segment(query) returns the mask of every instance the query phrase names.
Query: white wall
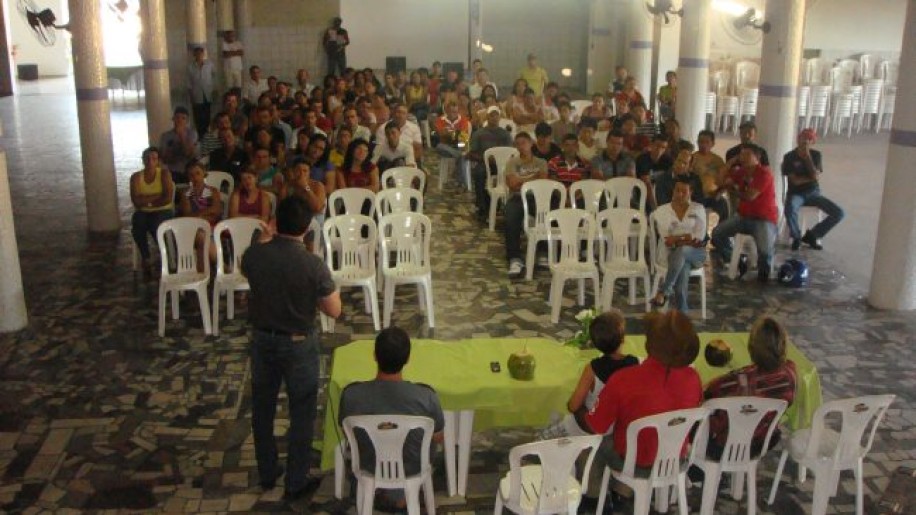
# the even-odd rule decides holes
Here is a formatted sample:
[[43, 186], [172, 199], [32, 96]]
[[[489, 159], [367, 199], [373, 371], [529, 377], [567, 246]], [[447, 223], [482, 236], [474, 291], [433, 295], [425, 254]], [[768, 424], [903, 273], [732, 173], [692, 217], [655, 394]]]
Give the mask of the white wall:
[[[8, 20], [10, 49], [12, 53], [15, 48], [15, 57], [13, 63], [13, 72], [16, 73], [15, 65], [24, 64], [37, 64], [40, 77], [70, 75], [70, 45], [69, 36], [64, 31], [58, 31], [56, 45], [49, 47], [43, 46], [36, 37], [26, 21], [25, 16], [18, 11], [16, 0], [4, 0], [5, 13]], [[47, 0], [38, 3], [40, 9], [49, 8], [53, 11], [60, 24], [69, 19], [65, 0]]]
[[383, 70], [387, 56], [406, 56], [408, 69], [430, 66], [433, 61], [466, 63], [468, 54], [468, 33], [469, 9], [467, 0], [362, 0], [340, 0], [341, 16], [350, 35], [351, 44], [348, 50], [348, 65], [358, 68], [369, 67]]
[[806, 20], [804, 43], [806, 49], [821, 49], [825, 51], [837, 51], [849, 54], [868, 52], [876, 53], [885, 52], [899, 52], [901, 49], [907, 4], [907, 0], [815, 0], [808, 10]]

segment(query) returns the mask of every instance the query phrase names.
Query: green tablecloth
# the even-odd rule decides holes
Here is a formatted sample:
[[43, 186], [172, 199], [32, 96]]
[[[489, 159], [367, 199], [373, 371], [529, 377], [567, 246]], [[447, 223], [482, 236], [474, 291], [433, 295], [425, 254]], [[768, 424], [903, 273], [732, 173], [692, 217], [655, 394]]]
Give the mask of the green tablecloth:
[[[548, 422], [552, 413], [565, 413], [565, 406], [583, 368], [597, 351], [580, 351], [547, 339], [492, 338], [445, 342], [434, 340], [414, 340], [410, 361], [404, 370], [404, 379], [429, 384], [436, 389], [444, 410], [475, 409], [475, 431], [494, 427], [523, 426], [541, 426]], [[322, 470], [333, 469], [333, 451], [342, 433], [336, 421], [341, 391], [349, 383], [373, 379], [377, 370], [373, 356], [373, 342], [364, 339], [335, 349], [329, 384], [322, 450]], [[790, 345], [789, 358], [795, 361], [799, 375], [798, 390], [795, 401], [786, 414], [788, 425], [794, 429], [808, 426], [813, 412], [821, 403], [820, 385], [816, 370], [811, 362], [800, 353], [794, 345]], [[715, 339], [723, 339], [732, 345], [734, 357], [729, 367], [718, 368], [710, 367], [701, 355], [694, 364], [704, 384], [730, 370], [751, 363], [746, 347], [747, 333], [700, 333], [702, 343]], [[535, 356], [537, 366], [534, 381], [517, 381], [510, 378], [506, 362], [509, 355], [526, 347]], [[623, 351], [641, 358], [646, 356], [643, 335], [633, 335], [626, 338]], [[501, 372], [493, 374], [489, 365], [494, 361], [501, 363]]]

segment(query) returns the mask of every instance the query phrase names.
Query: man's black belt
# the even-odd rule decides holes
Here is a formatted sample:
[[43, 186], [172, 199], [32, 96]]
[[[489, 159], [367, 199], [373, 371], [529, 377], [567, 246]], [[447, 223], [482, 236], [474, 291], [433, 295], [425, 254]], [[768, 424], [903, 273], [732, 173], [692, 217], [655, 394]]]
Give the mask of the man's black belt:
[[297, 337], [305, 337], [309, 336], [316, 331], [312, 329], [305, 331], [290, 331], [274, 329], [262, 328], [255, 327], [254, 330], [267, 335], [272, 336]]

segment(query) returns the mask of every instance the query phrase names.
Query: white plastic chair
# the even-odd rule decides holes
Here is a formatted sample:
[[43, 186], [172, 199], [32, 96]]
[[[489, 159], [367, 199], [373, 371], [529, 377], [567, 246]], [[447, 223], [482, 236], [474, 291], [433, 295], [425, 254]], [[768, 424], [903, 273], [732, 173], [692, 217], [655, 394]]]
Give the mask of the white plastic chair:
[[887, 85], [896, 85], [899, 72], [899, 62], [895, 61], [883, 61], [880, 66], [877, 78], [883, 79]]
[[[626, 278], [641, 278], [643, 282], [646, 313], [650, 310], [649, 306], [650, 284], [649, 271], [644, 254], [645, 243], [647, 232], [646, 217], [642, 212], [627, 207], [606, 209], [599, 214], [597, 220], [599, 230], [605, 237], [599, 250], [600, 254], [599, 264], [603, 277], [601, 307], [606, 310], [611, 308], [616, 280]], [[635, 298], [635, 281], [630, 281], [630, 297]], [[634, 222], [637, 227], [636, 244], [632, 245], [633, 228]]]
[[[589, 278], [592, 282], [595, 304], [600, 304], [600, 290], [598, 269], [594, 260], [595, 218], [586, 211], [579, 209], [557, 209], [546, 214], [545, 223], [547, 230], [549, 268], [552, 274], [549, 298], [551, 309], [551, 319], [554, 324], [558, 323], [564, 285], [567, 280], [575, 279], [579, 281], [578, 301], [580, 305], [584, 305], [584, 281]], [[583, 238], [585, 242], [585, 254], [580, 251]]]
[[[357, 495], [356, 506], [360, 515], [372, 515], [376, 489], [403, 489], [407, 502], [407, 510], [410, 515], [421, 515], [419, 495], [422, 487], [427, 514], [435, 515], [435, 505], [430, 458], [431, 439], [434, 428], [434, 421], [427, 417], [399, 415], [363, 415], [346, 417], [343, 421], [343, 427], [351, 452], [351, 470], [357, 481]], [[410, 431], [418, 428], [422, 433], [420, 472], [413, 476], [406, 476], [405, 472], [403, 451], [404, 445]], [[375, 456], [374, 472], [361, 470], [359, 441], [356, 437], [356, 429], [366, 433], [372, 444]]]
[[738, 117], [739, 121], [744, 121], [745, 118], [755, 118], [757, 113], [758, 97], [760, 91], [756, 88], [745, 88], [740, 96], [739, 107], [739, 113]]
[[726, 69], [719, 69], [721, 70], [712, 71], [709, 76], [710, 84], [710, 90], [720, 97], [730, 96], [731, 93], [730, 88], [730, 72]]
[[[159, 292], [158, 317], [158, 332], [160, 337], [165, 336], [165, 315], [167, 296], [171, 292], [172, 318], [177, 320], [179, 316], [179, 302], [178, 295], [180, 291], [194, 290], [198, 296], [205, 335], [211, 335], [211, 314], [207, 293], [207, 287], [210, 275], [209, 247], [211, 243], [211, 229], [208, 221], [191, 217], [181, 217], [165, 221], [157, 228], [157, 243], [159, 247], [162, 265]], [[169, 268], [169, 247], [166, 242], [166, 238], [173, 238], [174, 244], [175, 260], [176, 269], [173, 273]], [[196, 235], [203, 231], [202, 246], [202, 272], [198, 272], [198, 252], [195, 248]]]
[[330, 194], [328, 201], [328, 207], [331, 218], [342, 214], [362, 215], [367, 203], [369, 207], [369, 212], [365, 215], [371, 218], [375, 217], [375, 193], [365, 188], [344, 188], [336, 190]]
[[823, 85], [824, 81], [825, 70], [827, 65], [822, 58], [812, 58], [805, 61], [804, 72], [804, 84], [810, 86]]
[[880, 116], [878, 125], [880, 129], [885, 129], [889, 130], [892, 128], [893, 118], [895, 108], [897, 88], [896, 86], [887, 86], [882, 99]]
[[215, 188], [220, 192], [223, 209], [222, 219], [227, 219], [229, 211], [229, 200], [234, 188], [234, 179], [231, 174], [224, 172], [213, 170], [207, 172], [204, 179], [204, 184]]
[[[838, 62], [834, 68], [834, 70], [839, 69], [843, 70], [844, 75], [848, 75], [849, 85], [861, 82], [862, 78], [860, 74], [861, 70], [861, 66], [859, 61], [854, 59], [843, 59]], [[838, 85], [834, 84], [835, 91], [842, 91], [836, 89]]]
[[854, 73], [849, 69], [837, 66], [830, 70], [829, 74], [830, 84], [832, 87], [832, 94], [836, 95], [845, 93], [854, 82]]
[[633, 177], [615, 177], [605, 181], [606, 199], [607, 207], [630, 208], [634, 190], [639, 192], [639, 197], [638, 210], [644, 213], [647, 200], [647, 191], [645, 183], [641, 180]]
[[834, 107], [832, 127], [834, 133], [841, 134], [844, 127], [843, 123], [846, 122], [846, 127], [847, 137], [851, 137], [852, 128], [854, 124], [853, 102], [854, 96], [849, 93], [845, 93], [836, 96]]
[[418, 298], [421, 311], [425, 309], [429, 327], [434, 329], [435, 323], [430, 258], [431, 223], [427, 216], [417, 213], [398, 213], [384, 216], [380, 219], [378, 232], [381, 245], [381, 268], [384, 279], [384, 327], [389, 327], [394, 301], [395, 287], [400, 284], [416, 283], [418, 287]]
[[336, 258], [327, 261], [333, 280], [338, 288], [349, 287], [358, 287], [364, 290], [366, 312], [372, 314], [375, 331], [380, 330], [375, 264], [376, 264], [377, 233], [376, 224], [371, 218], [361, 215], [352, 215], [348, 214], [327, 218], [323, 228], [326, 255], [331, 255], [336, 250]]
[[[668, 249], [663, 240], [666, 234], [663, 234], [657, 225], [654, 212], [649, 217], [649, 232], [650, 270], [653, 278], [651, 292], [657, 292], [667, 272], [668, 262]], [[690, 278], [699, 278], [701, 301], [701, 315], [702, 319], [707, 319], [707, 304], [705, 271], [703, 267], [691, 269]]]
[[877, 70], [878, 58], [872, 54], [862, 54], [859, 58], [860, 70], [859, 75], [863, 81], [874, 78]]
[[717, 125], [719, 132], [726, 132], [726, 128], [737, 134], [739, 106], [739, 98], [735, 96], [720, 96], [717, 101], [718, 115], [718, 120]]
[[[227, 305], [227, 319], [234, 320], [234, 292], [239, 291], [248, 291], [250, 287], [247, 279], [241, 272], [241, 262], [243, 254], [251, 244], [255, 233], [261, 229], [261, 221], [251, 218], [235, 218], [218, 222], [213, 231], [213, 243], [216, 248], [216, 261], [217, 265], [214, 280], [212, 299], [212, 320], [213, 334], [219, 336], [220, 297], [225, 293]], [[222, 235], [228, 232], [232, 253], [227, 257], [224, 253]]]
[[[676, 410], [646, 417], [631, 422], [627, 428], [626, 456], [621, 470], [614, 470], [609, 467], [605, 467], [601, 484], [598, 506], [604, 506], [610, 475], [631, 488], [634, 492], [634, 515], [645, 515], [649, 513], [652, 490], [660, 487], [664, 490], [658, 497], [667, 502], [667, 489], [673, 485], [677, 490], [680, 515], [689, 515], [686, 496], [686, 478], [687, 464], [693, 461], [694, 445], [686, 459], [681, 459], [681, 451], [693, 428], [705, 424], [709, 412], [705, 407], [698, 408]], [[657, 434], [658, 450], [652, 466], [647, 475], [636, 470], [636, 452], [639, 433], [644, 430], [651, 431]], [[667, 508], [664, 502], [656, 504], [659, 512]]]
[[851, 107], [852, 117], [854, 118], [857, 132], [861, 131], [861, 117], [862, 119], [861, 110], [862, 99], [864, 92], [864, 85], [855, 85], [848, 88], [848, 93], [852, 95], [852, 103]]
[[879, 124], [882, 94], [884, 89], [884, 82], [880, 79], [865, 80], [862, 101], [861, 115], [864, 122], [866, 116], [871, 115], [874, 129], [876, 133], [879, 131]]
[[797, 95], [797, 121], [803, 128], [803, 125], [807, 119], [809, 105], [811, 94], [811, 90], [810, 86], [800, 86]]
[[[494, 514], [500, 514], [504, 507], [515, 513], [530, 515], [560, 513], [575, 514], [585, 489], [587, 489], [589, 476], [593, 460], [603, 435], [589, 435], [563, 438], [536, 442], [520, 445], [511, 449], [509, 455], [510, 470], [499, 482], [495, 501]], [[586, 451], [588, 452], [581, 480], [570, 472], [575, 471], [577, 459]], [[522, 465], [522, 459], [529, 456], [537, 456], [539, 464]]]
[[813, 86], [811, 93], [811, 97], [807, 115], [806, 126], [811, 127], [816, 131], [821, 127], [825, 134], [829, 126], [830, 118], [830, 108], [831, 86]]
[[381, 216], [395, 213], [412, 212], [423, 213], [423, 195], [419, 190], [409, 187], [399, 187], [380, 190], [375, 197], [375, 202], [376, 212]]
[[506, 118], [501, 118], [498, 123], [500, 127], [508, 131], [513, 139], [518, 131], [518, 127], [516, 123], [512, 119]]
[[569, 198], [570, 206], [577, 209], [583, 209], [593, 216], [597, 216], [600, 210], [602, 198], [606, 196], [605, 187], [605, 181], [593, 179], [584, 179], [572, 183], [569, 188]]
[[[526, 280], [532, 280], [535, 261], [535, 255], [537, 243], [548, 239], [548, 228], [546, 224], [546, 215], [551, 210], [552, 200], [557, 196], [559, 201], [557, 206], [565, 206], [567, 190], [560, 182], [546, 179], [536, 179], [523, 184], [520, 192], [526, 214], [524, 228], [527, 240], [526, 263]], [[533, 196], [534, 206], [529, 206], [529, 194]]]
[[753, 89], [757, 89], [759, 84], [760, 65], [751, 61], [740, 61], [735, 64], [735, 93], [741, 97], [746, 90]]
[[417, 189], [421, 192], [425, 191], [426, 176], [424, 172], [414, 167], [396, 167], [388, 169], [382, 173], [381, 182], [381, 189], [398, 188], [413, 188]]
[[[840, 474], [843, 470], [853, 470], [856, 480], [856, 514], [862, 515], [864, 511], [862, 462], [872, 445], [877, 428], [896, 395], [889, 394], [857, 397], [826, 402], [815, 411], [810, 428], [793, 432], [786, 449], [782, 453], [768, 501], [768, 505], [773, 503], [787, 457], [791, 456], [799, 465], [799, 481], [804, 482], [807, 468], [811, 468], [815, 475], [812, 515], [826, 514], [828, 499], [835, 494]], [[827, 426], [825, 422], [831, 414], [839, 414], [841, 425], [839, 433]]]
[[[518, 151], [513, 147], [493, 147], [485, 151], [483, 156], [486, 173], [486, 189], [489, 195], [489, 231], [495, 231], [496, 214], [499, 202], [501, 202], [505, 205], [508, 195], [508, 188], [505, 181], [506, 166], [510, 158], [519, 156]], [[496, 167], [491, 166], [491, 159]]]
[[576, 119], [579, 119], [587, 108], [588, 108], [593, 104], [591, 100], [587, 99], [582, 99], [578, 100], [574, 100], [570, 102], [570, 107], [573, 109]]
[[706, 92], [705, 113], [705, 117], [704, 128], [709, 129], [714, 126], [716, 119], [716, 115], [717, 97], [716, 93], [710, 92]]
[[[732, 496], [740, 500], [744, 474], [746, 474], [748, 494], [747, 507], [749, 515], [755, 515], [757, 502], [756, 475], [758, 463], [769, 448], [769, 442], [788, 404], [785, 400], [756, 397], [730, 397], [707, 400], [703, 405], [713, 417], [718, 410], [725, 412], [728, 420], [728, 434], [724, 448], [720, 458], [716, 460], [707, 457], [706, 453], [709, 435], [709, 424], [705, 424], [694, 440], [697, 447], [693, 462], [704, 471], [701, 515], [713, 515], [720, 480], [722, 473], [732, 473]], [[768, 415], [770, 419], [762, 449], [758, 455], [752, 455], [752, 441], [756, 429]]]

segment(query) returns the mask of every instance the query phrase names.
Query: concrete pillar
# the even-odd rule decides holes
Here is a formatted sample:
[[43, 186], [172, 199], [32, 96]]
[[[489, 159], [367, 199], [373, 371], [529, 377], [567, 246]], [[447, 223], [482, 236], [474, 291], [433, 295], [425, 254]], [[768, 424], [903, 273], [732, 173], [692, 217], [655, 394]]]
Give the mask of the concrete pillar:
[[202, 47], [206, 49], [206, 5], [205, 0], [186, 0], [187, 4], [187, 48], [189, 52], [195, 48]]
[[631, 1], [630, 5], [628, 29], [629, 38], [627, 48], [626, 66], [630, 76], [635, 77], [637, 87], [647, 100], [651, 94], [651, 69], [653, 38], [653, 22], [651, 16], [647, 13], [645, 5], [642, 1]]
[[483, 41], [483, 29], [481, 0], [468, 0], [469, 16], [468, 37], [469, 35], [468, 61], [467, 66], [470, 70], [474, 59], [479, 59], [483, 60], [483, 52], [481, 48]]
[[217, 34], [221, 37], [225, 32], [235, 30], [234, 23], [234, 11], [233, 0], [217, 0], [216, 8], [217, 16]]
[[913, 164], [916, 160], [916, 100], [911, 93], [916, 87], [916, 2], [908, 2], [897, 89], [898, 93], [896, 103], [885, 174], [882, 204], [870, 286], [869, 303], [879, 309], [910, 310], [916, 309], [916, 205], [913, 201], [916, 196], [916, 184], [913, 180]]
[[251, 25], [251, 13], [249, 0], [234, 0], [234, 19], [237, 38], [243, 45], [245, 50], [243, 58], [243, 82], [247, 75], [247, 71], [250, 61], [251, 50], [249, 47], [249, 29]]
[[[767, 150], [776, 181], [776, 192], [783, 192], [783, 178], [779, 171], [783, 155], [794, 147], [797, 134], [796, 121], [797, 93], [802, 54], [806, 0], [766, 0], [765, 19], [771, 23], [771, 31], [763, 36], [758, 105], [756, 120], [758, 129], [757, 143]], [[777, 202], [782, 203], [782, 194], [777, 194]]]
[[143, 48], [145, 96], [148, 131], [149, 140], [151, 144], [157, 144], [162, 133], [170, 129], [172, 113], [169, 79], [167, 43], [165, 29], [165, 19], [164, 0], [144, 0], [141, 4], [141, 16], [143, 24]]
[[698, 132], [705, 127], [705, 106], [709, 80], [708, 76], [710, 43], [710, 28], [709, 24], [711, 0], [693, 0], [684, 4], [680, 30], [680, 49], [677, 72], [678, 76], [677, 101], [675, 115], [681, 126], [681, 134], [683, 138], [695, 142]]
[[26, 327], [28, 323], [27, 311], [24, 296], [13, 216], [10, 188], [8, 178], [6, 153], [0, 148], [0, 266], [0, 312], [0, 333], [17, 331]]
[[113, 152], [108, 91], [108, 78], [104, 60], [102, 23], [100, 2], [77, 0], [69, 0], [74, 73], [84, 181], [89, 231], [97, 233], [112, 233], [119, 231], [121, 224]]

